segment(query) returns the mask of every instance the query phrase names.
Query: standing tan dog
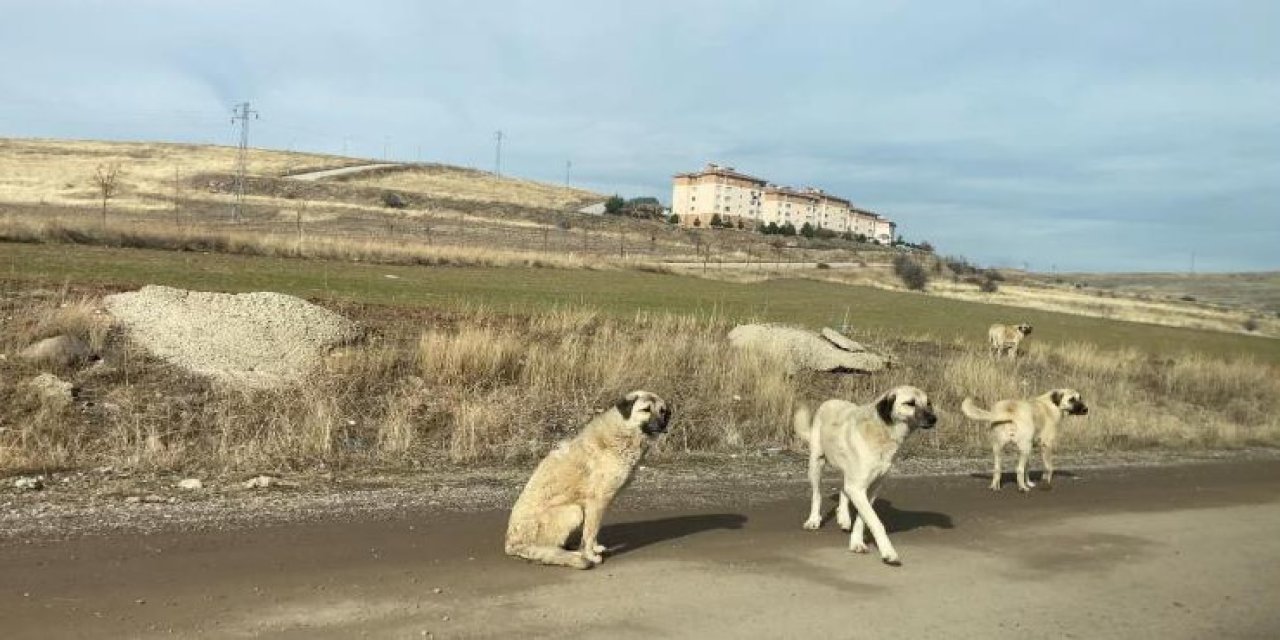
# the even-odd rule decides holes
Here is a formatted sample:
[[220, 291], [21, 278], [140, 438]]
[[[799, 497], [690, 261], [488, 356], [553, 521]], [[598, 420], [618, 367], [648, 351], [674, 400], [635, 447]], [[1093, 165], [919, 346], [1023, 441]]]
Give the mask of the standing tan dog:
[[[797, 434], [808, 443], [810, 451], [808, 474], [812, 490], [810, 515], [803, 525], [805, 529], [818, 529], [822, 525], [820, 482], [825, 461], [842, 471], [844, 477], [836, 517], [842, 529], [852, 531], [849, 549], [856, 553], [867, 553], [863, 527], [870, 529], [883, 561], [892, 565], [900, 564], [899, 557], [873, 507], [883, 479], [890, 470], [895, 456], [906, 436], [917, 428], [932, 429], [937, 420], [925, 392], [910, 386], [899, 386], [887, 392], [868, 405], [860, 405], [837, 399], [826, 400], [811, 418], [809, 409], [802, 405], [794, 415], [794, 428]], [[850, 523], [850, 502], [857, 511], [857, 519]]]
[[971, 419], [990, 423], [990, 435], [994, 458], [991, 490], [999, 490], [1002, 476], [1001, 451], [1010, 443], [1015, 443], [1020, 451], [1016, 470], [1019, 491], [1028, 491], [1036, 485], [1026, 479], [1026, 466], [1034, 442], [1038, 439], [1045, 468], [1043, 481], [1046, 487], [1050, 486], [1054, 470], [1052, 458], [1059, 423], [1065, 415], [1085, 415], [1089, 412], [1079, 392], [1071, 389], [1056, 389], [1029, 400], [1000, 400], [989, 411], [978, 407], [972, 398], [965, 398], [962, 403], [962, 412]]
[[990, 326], [988, 334], [992, 356], [997, 357], [1005, 354], [1011, 359], [1016, 357], [1021, 341], [1032, 332], [1032, 326], [1026, 323], [1022, 323], [1015, 326], [1000, 324], [994, 324]]
[[[670, 413], [664, 401], [656, 395], [645, 391], [633, 391], [590, 421], [577, 436], [559, 444], [537, 466], [512, 509], [504, 546], [507, 554], [547, 564], [587, 569], [601, 563], [606, 549], [597, 538], [604, 512], [619, 491], [627, 485], [635, 468], [653, 440], [666, 431]], [[581, 528], [581, 543], [578, 551], [567, 551], [564, 546], [571, 535]]]

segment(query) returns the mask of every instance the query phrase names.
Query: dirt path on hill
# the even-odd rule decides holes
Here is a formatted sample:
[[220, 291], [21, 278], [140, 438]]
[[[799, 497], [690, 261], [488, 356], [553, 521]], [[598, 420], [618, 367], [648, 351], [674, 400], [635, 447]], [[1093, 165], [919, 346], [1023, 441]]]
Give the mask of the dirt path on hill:
[[834, 637], [1202, 638], [1275, 637], [1280, 631], [1280, 460], [1077, 471], [1049, 492], [991, 494], [980, 476], [895, 478], [878, 507], [904, 560], [900, 569], [845, 551], [847, 538], [830, 523], [820, 532], [803, 531], [804, 488], [792, 483], [793, 499], [762, 501], [726, 485], [715, 498], [651, 495], [611, 513], [601, 538], [615, 549], [602, 567], [586, 572], [532, 566], [500, 555], [505, 513], [414, 510], [368, 519], [193, 533], [87, 535], [58, 542], [11, 538], [0, 542], [0, 626], [6, 639], [129, 637], [451, 638], [456, 637]]
[[307, 181], [317, 181], [329, 178], [352, 175], [386, 168], [403, 166], [401, 164], [393, 163], [375, 163], [369, 164], [295, 174], [287, 176], [289, 179]]

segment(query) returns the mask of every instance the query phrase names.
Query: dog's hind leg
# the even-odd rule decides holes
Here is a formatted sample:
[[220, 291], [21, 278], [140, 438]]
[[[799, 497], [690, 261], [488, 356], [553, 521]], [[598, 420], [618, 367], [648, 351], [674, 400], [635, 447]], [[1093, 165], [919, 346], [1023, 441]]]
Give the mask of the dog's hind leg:
[[808, 473], [808, 477], [811, 485], [811, 507], [809, 517], [803, 524], [803, 528], [809, 530], [815, 530], [820, 528], [822, 524], [821, 507], [822, 502], [821, 489], [821, 478], [824, 461], [820, 452], [815, 451], [815, 447], [811, 445]]
[[1004, 447], [1004, 442], [998, 439], [993, 439], [992, 450], [993, 448], [993, 469], [990, 487], [991, 491], [999, 491], [1001, 487], [1002, 475], [1002, 451]]
[[576, 505], [567, 505], [553, 508], [538, 516], [536, 523], [526, 523], [534, 525], [515, 528], [509, 533], [505, 547], [506, 554], [545, 564], [582, 569], [588, 569], [595, 565], [592, 561], [579, 552], [569, 551], [563, 548], [567, 538], [582, 524], [582, 509]]
[[[883, 524], [874, 511], [872, 504], [867, 495], [865, 488], [846, 481], [844, 491], [849, 497], [858, 514], [859, 518], [871, 532], [883, 561], [889, 565], [900, 565], [899, 557], [889, 539]], [[855, 543], [862, 542], [851, 535], [850, 542], [850, 551], [857, 551]], [[858, 529], [855, 522], [855, 533], [861, 533]]]
[[1044, 465], [1044, 473], [1042, 481], [1043, 486], [1047, 489], [1051, 486], [1054, 470], [1052, 454], [1052, 446], [1041, 443], [1041, 455]]
[[1020, 491], [1025, 492], [1029, 491], [1036, 485], [1027, 479], [1026, 470], [1027, 464], [1031, 451], [1031, 443], [1020, 440], [1016, 443], [1019, 450], [1019, 454], [1016, 471], [1018, 487]]

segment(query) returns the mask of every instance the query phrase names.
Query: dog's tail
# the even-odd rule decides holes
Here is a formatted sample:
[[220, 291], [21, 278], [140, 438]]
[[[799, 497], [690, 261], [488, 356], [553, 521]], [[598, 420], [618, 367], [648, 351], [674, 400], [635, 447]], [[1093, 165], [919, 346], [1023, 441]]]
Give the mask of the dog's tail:
[[966, 397], [963, 401], [961, 407], [963, 413], [971, 419], [990, 422], [997, 420], [997, 416], [991, 412], [980, 407], [976, 403], [972, 397]]
[[798, 437], [807, 443], [810, 441], [810, 436], [812, 428], [811, 412], [808, 406], [802, 403], [798, 407], [793, 416], [793, 429]]
[[508, 542], [505, 547], [505, 552], [509, 555], [549, 565], [562, 566], [579, 569], [591, 569], [595, 564], [579, 553], [552, 546]]

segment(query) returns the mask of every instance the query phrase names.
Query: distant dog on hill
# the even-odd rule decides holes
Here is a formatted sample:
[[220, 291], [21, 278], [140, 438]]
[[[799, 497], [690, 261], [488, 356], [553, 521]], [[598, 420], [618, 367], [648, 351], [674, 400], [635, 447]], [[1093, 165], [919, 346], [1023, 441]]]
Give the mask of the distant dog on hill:
[[1026, 323], [1022, 323], [1014, 326], [999, 324], [994, 324], [990, 326], [988, 334], [992, 357], [998, 357], [1005, 354], [1011, 359], [1015, 358], [1021, 342], [1032, 333], [1032, 326]]

